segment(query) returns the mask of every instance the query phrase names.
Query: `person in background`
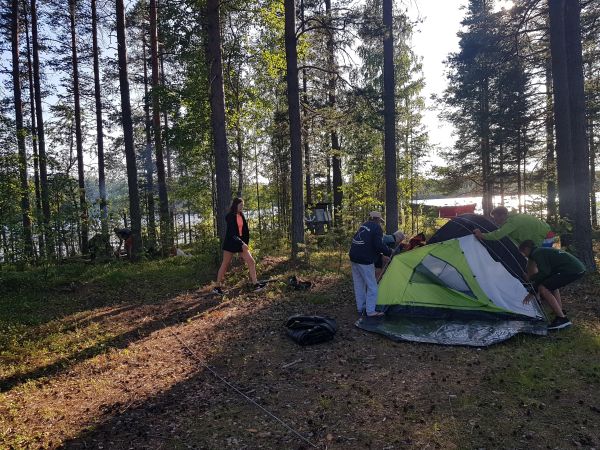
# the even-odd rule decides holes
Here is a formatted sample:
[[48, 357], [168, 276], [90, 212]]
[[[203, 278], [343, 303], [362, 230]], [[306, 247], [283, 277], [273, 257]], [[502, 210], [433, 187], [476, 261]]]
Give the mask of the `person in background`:
[[[547, 329], [560, 329], [570, 326], [571, 322], [564, 313], [559, 288], [571, 283], [582, 277], [586, 271], [583, 263], [573, 255], [559, 249], [536, 246], [532, 240], [526, 240], [520, 244], [519, 251], [529, 260], [527, 277], [533, 284], [539, 294], [549, 305], [557, 316]], [[533, 294], [529, 294], [524, 300], [525, 305], [531, 300]]]
[[131, 230], [128, 228], [119, 228], [115, 227], [113, 230], [119, 239], [119, 245], [116, 251], [115, 250], [115, 254], [118, 258], [120, 255], [121, 247], [124, 242], [124, 249], [128, 257], [131, 257], [131, 252], [133, 244], [133, 238]]
[[374, 263], [380, 254], [388, 256], [392, 255], [392, 249], [383, 243], [383, 232], [381, 226], [383, 219], [381, 213], [377, 211], [372, 211], [369, 215], [368, 220], [361, 225], [353, 237], [349, 253], [352, 270], [352, 275], [357, 308], [359, 315], [365, 313], [369, 317], [382, 317], [384, 313], [375, 311], [378, 287], [375, 275], [375, 268]]
[[418, 247], [422, 247], [422, 246], [426, 245], [426, 237], [424, 233], [419, 233], [411, 238], [410, 238], [409, 242], [403, 246], [403, 251], [408, 251]]
[[548, 237], [551, 233], [550, 226], [545, 222], [531, 215], [515, 213], [516, 212], [509, 213], [506, 207], [502, 206], [498, 206], [491, 211], [491, 215], [494, 221], [499, 228], [493, 232], [484, 233], [478, 228], [472, 232], [479, 240], [500, 240], [507, 235], [517, 246], [527, 240], [533, 241], [536, 246], [540, 246]]
[[256, 291], [263, 289], [266, 283], [259, 283], [257, 280], [255, 261], [249, 251], [248, 245], [249, 241], [249, 231], [247, 222], [243, 214], [244, 200], [238, 197], [232, 201], [229, 211], [226, 216], [226, 230], [223, 245], [223, 259], [217, 275], [216, 285], [212, 292], [223, 296], [222, 283], [228, 269], [234, 254], [241, 254], [248, 268], [251, 281]]
[[[405, 238], [405, 234], [398, 230], [390, 235], [383, 235], [382, 242], [386, 245], [392, 249], [394, 255], [402, 251], [402, 247], [401, 243]], [[377, 259], [374, 264], [375, 270], [376, 280], [379, 281], [385, 267], [389, 262], [391, 258], [385, 256], [380, 253]]]
[[174, 257], [178, 256], [191, 257], [192, 255], [188, 253], [177, 247], [172, 247], [170, 252], [170, 256]]

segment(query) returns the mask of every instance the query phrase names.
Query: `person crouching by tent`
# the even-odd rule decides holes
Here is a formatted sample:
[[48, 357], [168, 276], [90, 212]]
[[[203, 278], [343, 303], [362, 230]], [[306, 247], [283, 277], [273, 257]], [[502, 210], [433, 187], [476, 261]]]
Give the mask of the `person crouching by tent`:
[[249, 241], [249, 229], [243, 213], [244, 202], [242, 198], [237, 197], [233, 200], [226, 218], [226, 231], [223, 246], [223, 259], [217, 275], [217, 283], [212, 292], [221, 295], [224, 293], [222, 289], [222, 283], [225, 275], [228, 269], [234, 254], [240, 253], [248, 268], [250, 277], [255, 289], [260, 290], [264, 288], [265, 283], [259, 283], [257, 280], [255, 261], [249, 251], [248, 245]]
[[377, 211], [372, 211], [369, 216], [369, 219], [360, 226], [353, 238], [349, 253], [351, 262], [353, 282], [358, 313], [362, 315], [365, 311], [368, 317], [382, 317], [383, 313], [375, 311], [377, 299], [377, 281], [375, 275], [375, 268], [374, 263], [379, 255], [391, 256], [393, 250], [383, 243], [383, 232], [381, 226], [383, 219], [381, 213]]
[[[532, 240], [525, 240], [519, 247], [520, 252], [533, 264], [528, 264], [528, 277], [540, 295], [550, 306], [556, 315], [556, 317], [547, 329], [560, 329], [570, 326], [571, 322], [564, 313], [559, 288], [571, 283], [582, 277], [585, 272], [585, 265], [574, 256], [564, 251], [555, 248], [537, 247]], [[528, 303], [531, 299], [532, 293], [525, 298], [524, 303]], [[533, 271], [537, 268], [537, 272]]]
[[[390, 235], [383, 235], [382, 242], [386, 245], [392, 249], [393, 255], [400, 253], [403, 249], [402, 242], [405, 238], [405, 234], [398, 230]], [[378, 282], [385, 268], [389, 264], [390, 258], [385, 256], [380, 253], [377, 258], [378, 259], [374, 262], [376, 279]]]

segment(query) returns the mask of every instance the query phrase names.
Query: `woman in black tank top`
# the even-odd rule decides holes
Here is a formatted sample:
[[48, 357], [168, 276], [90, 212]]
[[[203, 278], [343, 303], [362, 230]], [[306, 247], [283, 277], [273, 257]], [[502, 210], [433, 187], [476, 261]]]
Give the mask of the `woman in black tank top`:
[[[264, 283], [258, 283], [257, 279], [255, 262], [249, 251], [248, 245], [249, 241], [249, 231], [247, 223], [243, 213], [244, 202], [242, 198], [236, 197], [233, 201], [226, 217], [226, 230], [223, 245], [223, 259], [217, 275], [217, 280], [213, 292], [217, 294], [224, 294], [221, 286], [234, 254], [240, 253], [248, 268], [251, 281], [257, 291], [264, 287]], [[237, 222], [240, 217], [242, 221], [241, 231]]]

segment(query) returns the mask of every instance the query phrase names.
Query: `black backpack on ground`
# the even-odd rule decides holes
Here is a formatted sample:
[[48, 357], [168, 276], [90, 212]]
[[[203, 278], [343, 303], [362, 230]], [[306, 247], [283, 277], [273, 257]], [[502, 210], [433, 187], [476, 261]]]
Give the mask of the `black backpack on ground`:
[[335, 319], [327, 317], [295, 315], [290, 317], [285, 324], [288, 336], [297, 343], [304, 346], [316, 344], [332, 340], [337, 330], [337, 325]]

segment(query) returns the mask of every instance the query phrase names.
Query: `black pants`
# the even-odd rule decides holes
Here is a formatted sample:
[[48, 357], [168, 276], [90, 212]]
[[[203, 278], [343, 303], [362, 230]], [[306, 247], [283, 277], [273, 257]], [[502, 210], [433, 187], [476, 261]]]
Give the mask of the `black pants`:
[[538, 286], [542, 285], [551, 291], [558, 289], [567, 285], [575, 281], [583, 276], [586, 272], [581, 272], [576, 274], [570, 273], [562, 273], [558, 273], [552, 274], [547, 278], [538, 283]]

